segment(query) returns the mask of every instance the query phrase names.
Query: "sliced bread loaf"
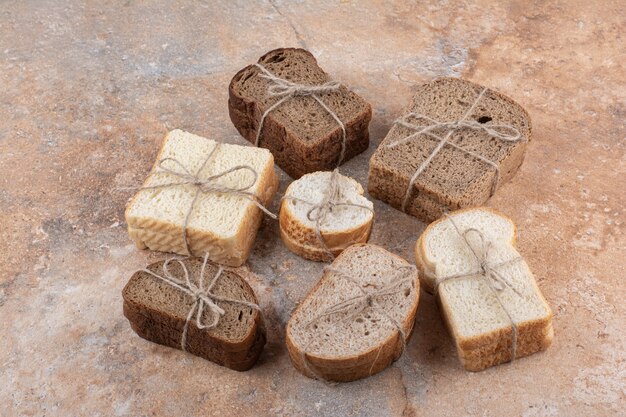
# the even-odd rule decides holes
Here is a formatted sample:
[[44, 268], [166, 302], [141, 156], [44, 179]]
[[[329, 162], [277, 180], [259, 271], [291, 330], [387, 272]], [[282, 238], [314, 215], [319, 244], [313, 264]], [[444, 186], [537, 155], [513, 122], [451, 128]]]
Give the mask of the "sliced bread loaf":
[[[275, 91], [277, 86], [262, 69], [255, 65], [250, 65], [237, 72], [229, 86], [229, 112], [232, 122], [243, 137], [271, 151], [280, 167], [294, 179], [307, 173], [332, 169], [367, 149], [369, 142], [368, 124], [371, 118], [371, 106], [361, 97], [342, 86], [315, 94], [324, 104], [320, 104], [312, 94], [297, 92], [268, 113], [261, 124], [264, 113], [290, 92], [285, 89], [282, 93]], [[282, 48], [267, 52], [257, 61], [268, 73], [287, 81], [287, 85], [300, 84], [310, 86], [322, 85], [330, 81], [330, 77], [318, 65], [313, 55], [304, 49]], [[342, 156], [344, 136], [341, 126], [323, 105], [333, 112], [345, 127], [345, 151]]]
[[536, 283], [532, 273], [515, 248], [515, 226], [510, 219], [490, 209], [484, 208], [473, 208], [456, 211], [429, 225], [416, 244], [415, 255], [423, 286], [428, 291], [437, 293], [444, 318], [455, 341], [459, 356], [466, 369], [476, 371], [547, 349], [553, 339], [552, 313]]
[[483, 204], [499, 186], [514, 176], [523, 160], [526, 147], [531, 135], [531, 123], [527, 112], [515, 102], [502, 94], [465, 80], [454, 78], [441, 78], [419, 87], [404, 116], [395, 123], [370, 160], [368, 190], [372, 196], [425, 221], [434, 221], [446, 211]]
[[416, 269], [401, 258], [378, 246], [367, 244], [357, 244], [345, 249], [325, 271], [320, 281], [295, 310], [287, 325], [286, 342], [292, 362], [296, 369], [308, 377], [339, 382], [352, 381], [372, 375], [383, 370], [400, 357], [412, 332], [419, 298], [419, 281]]
[[365, 243], [369, 236], [373, 221], [373, 203], [363, 196], [364, 190], [356, 180], [334, 172], [318, 172], [307, 174], [290, 184], [283, 198], [279, 217], [281, 238], [287, 247], [293, 252], [307, 259], [318, 261], [332, 260], [347, 247], [356, 243]]
[[138, 247], [170, 252], [186, 255], [188, 246], [194, 256], [201, 256], [208, 252], [210, 260], [229, 266], [241, 266], [247, 259], [263, 216], [259, 205], [267, 205], [275, 194], [278, 184], [271, 153], [264, 149], [220, 143], [175, 129], [166, 136], [156, 162], [144, 184], [129, 204], [125, 214], [130, 236]]
[[[150, 341], [179, 349], [183, 348], [190, 353], [235, 370], [242, 371], [251, 368], [261, 354], [265, 341], [265, 333], [262, 316], [259, 309], [247, 305], [257, 305], [257, 300], [252, 290], [243, 277], [250, 273], [240, 268], [236, 270], [225, 269], [218, 275], [221, 268], [211, 263], [205, 265], [201, 283], [203, 264], [202, 259], [188, 258], [180, 261], [159, 262], [149, 265], [146, 271], [139, 271], [133, 274], [122, 293], [124, 301], [123, 310], [133, 329], [139, 336]], [[205, 302], [199, 318], [197, 300], [179, 287], [186, 288], [185, 269], [193, 286], [205, 291], [215, 279], [209, 292], [204, 294], [224, 313], [215, 313]], [[160, 276], [166, 278], [171, 275], [175, 277], [177, 286], [172, 284], [171, 280], [156, 278]], [[213, 328], [202, 328], [213, 321], [218, 320]]]

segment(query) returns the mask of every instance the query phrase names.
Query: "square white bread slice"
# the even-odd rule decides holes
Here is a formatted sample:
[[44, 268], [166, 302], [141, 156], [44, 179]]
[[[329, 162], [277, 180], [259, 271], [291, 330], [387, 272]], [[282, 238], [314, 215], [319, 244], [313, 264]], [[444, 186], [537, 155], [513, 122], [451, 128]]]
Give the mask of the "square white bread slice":
[[[215, 192], [202, 192], [192, 205], [197, 186], [186, 184], [153, 189], [140, 189], [127, 207], [125, 215], [130, 235], [138, 247], [187, 255], [183, 234], [183, 228], [186, 215], [191, 208], [192, 212], [187, 229], [187, 236], [192, 255], [203, 256], [207, 251], [211, 261], [229, 266], [240, 266], [246, 261], [262, 219], [263, 213], [253, 202], [239, 195]], [[260, 203], [266, 205], [271, 201], [278, 187], [278, 180], [275, 173], [273, 155], [266, 149], [222, 143], [199, 174], [201, 180], [241, 165], [248, 165], [259, 174], [253, 185], [247, 190], [257, 196]], [[158, 165], [162, 160], [164, 167], [182, 173], [182, 168], [168, 158], [176, 158], [190, 173], [197, 173], [218, 142], [179, 130], [173, 130], [167, 134], [151, 171], [144, 183], [144, 187], [181, 182], [181, 177], [163, 171]], [[254, 174], [248, 170], [237, 170], [215, 180], [214, 184], [233, 188], [244, 187], [254, 181]]]
[[[511, 360], [513, 355], [512, 343], [513, 335], [512, 318], [517, 328], [516, 359], [546, 349], [553, 339], [552, 312], [536, 283], [532, 273], [523, 258], [496, 268], [500, 275], [506, 278], [516, 291], [505, 285], [498, 293], [507, 311], [502, 307], [486, 279], [480, 274], [442, 281], [438, 288], [438, 298], [444, 319], [455, 342], [460, 359], [467, 370], [476, 371]], [[484, 208], [470, 208], [449, 213], [451, 219], [444, 217], [430, 224], [417, 242], [415, 250], [416, 261], [421, 273], [421, 281], [426, 291], [433, 292], [436, 279], [480, 270], [479, 262], [468, 245], [453, 225], [463, 232], [470, 228], [478, 230], [491, 245], [486, 262], [492, 265], [514, 259], [520, 256], [515, 247], [515, 225], [510, 219], [490, 209]], [[473, 233], [467, 236], [471, 243], [477, 236]]]
[[[280, 232], [282, 240], [291, 251], [304, 258], [316, 261], [323, 261], [332, 260], [329, 253], [319, 240], [316, 231], [315, 211], [310, 218], [309, 213], [312, 208], [323, 201], [329, 189], [332, 172], [320, 171], [305, 175], [290, 184], [281, 205], [280, 216]], [[367, 242], [373, 224], [373, 203], [363, 196], [364, 192], [363, 187], [352, 178], [338, 174], [338, 182], [341, 202], [360, 205], [368, 208], [344, 205], [334, 206], [330, 212], [326, 215], [320, 225], [320, 233], [328, 250], [333, 253], [333, 258], [338, 255], [347, 247], [353, 244]], [[295, 200], [287, 197], [294, 197], [307, 202]]]
[[[378, 246], [369, 244], [358, 244], [349, 247], [340, 254], [323, 274], [322, 278], [292, 314], [286, 329], [286, 342], [292, 363], [298, 371], [309, 377], [339, 382], [351, 381], [367, 377], [385, 369], [403, 353], [404, 344], [402, 333], [409, 339], [413, 329], [419, 296], [419, 279], [417, 270], [406, 261]], [[360, 288], [369, 294], [391, 287], [389, 294], [372, 296], [370, 302], [361, 298], [359, 303], [349, 306], [346, 310], [330, 313], [338, 304], [363, 295]]]

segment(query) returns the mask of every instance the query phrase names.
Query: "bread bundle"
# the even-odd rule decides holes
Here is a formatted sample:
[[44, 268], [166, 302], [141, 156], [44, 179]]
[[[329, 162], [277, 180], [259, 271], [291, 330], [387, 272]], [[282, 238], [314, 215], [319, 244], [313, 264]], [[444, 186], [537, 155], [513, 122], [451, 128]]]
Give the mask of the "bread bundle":
[[264, 206], [270, 202], [276, 191], [278, 183], [271, 153], [264, 149], [220, 143], [175, 129], [165, 137], [156, 162], [145, 182], [128, 206], [125, 214], [129, 233], [138, 247], [186, 255], [203, 256], [207, 252], [210, 260], [228, 266], [241, 266], [247, 259], [263, 216]]
[[254, 293], [243, 277], [250, 274], [242, 269], [228, 269], [209, 263], [206, 256], [203, 261], [197, 258], [171, 259], [151, 264], [146, 269], [138, 271], [132, 276], [123, 291], [123, 310], [133, 329], [139, 336], [153, 342], [183, 350], [234, 370], [243, 371], [252, 367], [262, 352], [266, 339], [262, 315]]
[[507, 181], [515, 174], [522, 162], [531, 131], [531, 123], [527, 112], [511, 99], [495, 91], [461, 79], [453, 78], [441, 78], [419, 87], [404, 116], [397, 120], [370, 160], [368, 190], [372, 196], [424, 221], [433, 221], [447, 211], [467, 207], [481, 205], [492, 195], [501, 184]]
[[415, 255], [422, 283], [425, 289], [438, 295], [442, 313], [455, 342], [459, 358], [467, 370], [478, 371], [494, 365], [520, 358], [545, 349], [549, 346], [553, 338], [552, 313], [536, 283], [532, 273], [523, 259], [515, 248], [515, 226], [511, 220], [490, 209], [476, 208], [456, 211], [429, 225], [416, 244]]
[[371, 118], [371, 106], [361, 97], [334, 80], [319, 67], [313, 55], [305, 49], [281, 48], [269, 52], [262, 56], [256, 64], [245, 67], [234, 76], [229, 86], [229, 112], [232, 122], [242, 136], [254, 144], [270, 150], [281, 168], [293, 178], [317, 171], [331, 170], [368, 148], [369, 142], [368, 126]]
[[318, 261], [330, 261], [348, 246], [357, 243], [365, 243], [369, 236], [373, 221], [373, 204], [363, 196], [364, 190], [358, 182], [341, 174], [336, 170], [332, 172], [318, 172], [307, 174], [290, 184], [283, 198], [279, 217], [281, 238], [287, 247], [293, 252], [307, 259]]
[[292, 362], [296, 369], [308, 377], [339, 382], [352, 381], [372, 375], [383, 370], [400, 357], [412, 332], [419, 298], [419, 283], [417, 269], [401, 258], [378, 246], [366, 244], [356, 244], [343, 251], [325, 271], [320, 281], [294, 311], [287, 325], [286, 342]]

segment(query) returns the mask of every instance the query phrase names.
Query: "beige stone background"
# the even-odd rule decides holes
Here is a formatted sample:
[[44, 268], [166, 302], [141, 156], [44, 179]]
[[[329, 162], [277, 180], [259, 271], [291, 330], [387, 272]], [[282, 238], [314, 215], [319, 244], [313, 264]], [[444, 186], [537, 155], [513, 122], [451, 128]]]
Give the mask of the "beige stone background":
[[[387, 2], [333, 1], [314, 2], [260, 1], [0, 1], [0, 416], [286, 415], [291, 416], [622, 416], [626, 407], [625, 264], [625, 38], [626, 20], [623, 1], [497, 1]], [[333, 387], [305, 378], [292, 369], [284, 345], [284, 327], [292, 309], [319, 278], [322, 265], [300, 259], [283, 248], [275, 222], [265, 219], [248, 265], [260, 278], [254, 283], [269, 325], [269, 342], [256, 368], [240, 374], [184, 353], [147, 342], [134, 335], [122, 314], [120, 291], [133, 271], [166, 255], [135, 249], [126, 234], [123, 213], [129, 194], [112, 190], [142, 182], [168, 129], [180, 128], [208, 137], [243, 144], [227, 115], [227, 84], [236, 71], [272, 48], [297, 45], [310, 49], [329, 73], [364, 96], [374, 107], [370, 150], [345, 164], [344, 171], [366, 184], [368, 158], [410, 98], [416, 85], [440, 75], [464, 77], [503, 91], [529, 109], [535, 132], [521, 171], [487, 203], [512, 217], [519, 227], [519, 249], [526, 258], [554, 312], [555, 341], [549, 351], [477, 373], [463, 371], [431, 295], [422, 293], [414, 335], [403, 357], [384, 372], [365, 380]], [[425, 225], [377, 201], [375, 206], [377, 218], [371, 240], [412, 261], [412, 247]], [[290, 181], [281, 171], [281, 193]]]

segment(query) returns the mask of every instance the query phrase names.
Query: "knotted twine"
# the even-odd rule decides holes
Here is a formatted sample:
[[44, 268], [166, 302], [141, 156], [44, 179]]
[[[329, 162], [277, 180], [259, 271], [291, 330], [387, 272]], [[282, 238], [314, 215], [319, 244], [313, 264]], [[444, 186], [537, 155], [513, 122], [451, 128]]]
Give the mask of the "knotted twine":
[[[519, 130], [512, 125], [504, 124], [494, 124], [490, 125], [467, 119], [472, 113], [488, 89], [483, 88], [475, 101], [465, 113], [461, 119], [454, 121], [442, 122], [420, 113], [411, 112], [393, 122], [415, 132], [407, 136], [385, 146], [390, 149], [399, 146], [423, 135], [429, 136], [439, 141], [432, 153], [420, 164], [411, 178], [403, 199], [401, 210], [406, 213], [410, 197], [415, 183], [417, 179], [443, 147], [447, 145], [479, 160], [493, 168], [495, 172], [490, 191], [490, 197], [495, 193], [500, 177], [500, 168], [498, 164], [477, 153], [452, 143], [450, 139], [454, 132], [466, 129], [477, 131], [483, 131], [491, 137], [507, 142], [516, 142], [523, 139]], [[432, 132], [439, 129], [449, 130], [444, 138]], [[410, 118], [425, 121], [424, 125], [409, 122]]]
[[[462, 231], [450, 215], [446, 213], [444, 215], [450, 222], [455, 230], [470, 250], [479, 267], [473, 271], [436, 278], [434, 288], [435, 295], [438, 293], [440, 284], [452, 280], [474, 277], [485, 281], [488, 287], [492, 292], [500, 306], [507, 316], [511, 324], [512, 332], [511, 362], [515, 360], [517, 351], [518, 329], [517, 324], [499, 294], [508, 287], [510, 289], [521, 298], [525, 299], [524, 295], [517, 289], [512, 284], [498, 269], [524, 260], [519, 255], [505, 261], [496, 263], [489, 261], [490, 253], [494, 247], [493, 242], [487, 240], [482, 232], [475, 228], [468, 228]], [[477, 248], [473, 245], [469, 238], [472, 233], [479, 238], [479, 244]]]
[[343, 200], [343, 194], [341, 191], [341, 180], [339, 170], [336, 169], [331, 172], [329, 183], [327, 188], [323, 195], [322, 199], [319, 203], [315, 203], [309, 200], [287, 195], [283, 196], [281, 200], [287, 200], [300, 202], [311, 206], [306, 216], [309, 221], [315, 222], [315, 234], [322, 248], [326, 253], [330, 261], [335, 258], [334, 254], [327, 244], [321, 233], [321, 228], [327, 218], [333, 211], [334, 207], [351, 207], [364, 209], [369, 211], [373, 214], [372, 208], [360, 204], [347, 202]]
[[[216, 142], [214, 147], [205, 159], [200, 167], [195, 173], [191, 173], [180, 160], [172, 157], [163, 158], [158, 163], [159, 170], [154, 173], [164, 172], [179, 178], [179, 181], [173, 181], [168, 183], [139, 187], [138, 191], [145, 190], [167, 188], [177, 186], [192, 185], [195, 189], [195, 193], [184, 220], [182, 234], [185, 247], [188, 255], [192, 255], [191, 249], [188, 242], [187, 231], [193, 209], [198, 199], [201, 194], [209, 193], [228, 194], [242, 197], [252, 202], [267, 215], [274, 219], [278, 218], [260, 203], [258, 195], [248, 190], [255, 185], [258, 178], [258, 174], [256, 170], [249, 165], [238, 165], [202, 179], [200, 174], [209, 162], [213, 158], [222, 142]], [[217, 180], [231, 173], [239, 171], [247, 171], [251, 173], [252, 177], [248, 184], [237, 187], [231, 187], [217, 183]], [[168, 161], [173, 162], [177, 167], [177, 169], [167, 168], [164, 164]]]
[[[359, 290], [360, 294], [349, 298], [336, 304], [329, 306], [316, 316], [304, 324], [305, 329], [323, 318], [338, 314], [344, 314], [352, 312], [338, 321], [339, 323], [351, 320], [368, 310], [377, 310], [399, 334], [401, 343], [401, 351], [400, 356], [404, 352], [407, 341], [407, 336], [401, 324], [388, 314], [377, 301], [377, 298], [396, 294], [403, 290], [405, 284], [410, 284], [413, 289], [412, 283], [414, 279], [416, 271], [416, 267], [412, 265], [403, 265], [395, 268], [399, 273], [395, 274], [390, 281], [378, 289], [371, 291], [366, 291], [353, 277], [351, 273], [329, 266], [325, 267], [325, 272], [334, 274], [353, 284]], [[324, 380], [311, 366], [306, 356], [306, 351], [317, 338], [311, 338], [307, 344], [300, 351], [300, 358], [306, 370], [313, 375], [315, 379]], [[370, 376], [379, 357], [383, 347], [381, 345], [372, 363], [368, 372]]]
[[[217, 326], [221, 317], [225, 314], [225, 310], [220, 307], [217, 302], [221, 302], [237, 304], [251, 308], [260, 311], [260, 307], [256, 304], [243, 300], [230, 299], [230, 298], [219, 296], [211, 292], [216, 283], [223, 273], [224, 269], [221, 265], [210, 283], [205, 289], [204, 285], [205, 271], [208, 260], [208, 253], [206, 253], [203, 262], [197, 286], [191, 281], [189, 272], [186, 266], [182, 260], [177, 258], [169, 258], [163, 262], [163, 276], [147, 269], [140, 270], [158, 279], [192, 297], [193, 301], [191, 308], [186, 318], [181, 339], [181, 350], [186, 351], [188, 328], [194, 314], [196, 312], [195, 326], [200, 330], [211, 329]], [[169, 264], [174, 261], [179, 263], [183, 271], [184, 280], [179, 279], [170, 272], [168, 268]], [[202, 318], [205, 307], [211, 312], [212, 318], [211, 323], [207, 324], [202, 321]]]
[[268, 96], [281, 98], [271, 106], [262, 114], [255, 140], [255, 146], [259, 146], [260, 137], [263, 129], [266, 117], [275, 109], [287, 101], [295, 97], [310, 96], [329, 114], [340, 127], [342, 131], [342, 138], [340, 155], [337, 163], [337, 167], [342, 163], [345, 156], [347, 136], [345, 125], [338, 116], [318, 95], [339, 90], [341, 85], [338, 81], [330, 81], [320, 85], [308, 85], [295, 83], [278, 77], [273, 74], [262, 65], [256, 62], [255, 66], [263, 72], [259, 76], [268, 80], [273, 84], [268, 87]]

